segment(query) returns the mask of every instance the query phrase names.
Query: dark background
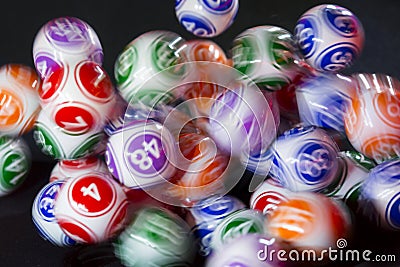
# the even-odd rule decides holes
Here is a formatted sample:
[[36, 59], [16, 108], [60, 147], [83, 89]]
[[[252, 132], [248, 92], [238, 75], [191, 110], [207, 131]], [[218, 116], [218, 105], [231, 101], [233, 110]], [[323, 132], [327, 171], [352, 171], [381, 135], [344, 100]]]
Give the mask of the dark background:
[[[173, 0], [138, 1], [134, 0], [124, 1], [89, 1], [85, 0], [57, 1], [21, 1], [9, 0], [3, 4], [0, 19], [0, 65], [11, 63], [25, 64], [33, 67], [32, 46], [36, 33], [48, 20], [62, 16], [75, 16], [89, 23], [97, 33], [102, 43], [105, 57], [104, 62], [105, 68], [112, 78], [115, 59], [126, 44], [144, 32], [152, 30], [171, 30], [181, 35], [186, 39], [196, 38], [185, 31], [179, 24], [175, 16]], [[364, 26], [366, 38], [365, 47], [360, 59], [345, 73], [362, 72], [384, 73], [400, 79], [400, 52], [400, 3], [396, 0], [372, 0], [322, 1], [282, 0], [270, 1], [240, 0], [239, 12], [233, 25], [219, 37], [212, 39], [228, 52], [234, 37], [246, 29], [257, 25], [276, 25], [292, 31], [299, 16], [314, 5], [325, 3], [335, 3], [348, 8], [356, 14]], [[32, 142], [31, 133], [25, 136], [31, 146], [34, 157], [34, 163], [29, 177], [22, 187], [11, 195], [0, 199], [0, 266], [89, 266], [93, 264], [99, 266], [108, 264], [118, 266], [117, 261], [111, 256], [109, 244], [80, 248], [58, 248], [42, 240], [37, 233], [31, 220], [31, 206], [36, 194], [48, 180], [49, 175], [55, 162], [43, 156]], [[360, 266], [400, 266], [400, 235], [380, 232], [361, 220], [356, 227], [356, 246], [382, 253], [397, 253], [398, 264], [387, 265], [375, 263]], [[235, 192], [240, 194], [240, 185]], [[96, 256], [102, 259], [95, 262]], [[349, 264], [345, 266], [353, 266], [356, 264]], [[343, 263], [336, 266], [344, 266]]]

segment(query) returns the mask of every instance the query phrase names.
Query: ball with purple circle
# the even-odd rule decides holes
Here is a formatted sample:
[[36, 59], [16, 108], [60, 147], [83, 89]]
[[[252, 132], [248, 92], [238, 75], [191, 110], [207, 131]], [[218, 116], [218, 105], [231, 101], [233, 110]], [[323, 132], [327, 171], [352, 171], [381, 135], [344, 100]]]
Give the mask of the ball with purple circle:
[[209, 133], [220, 149], [229, 153], [233, 156], [241, 158], [243, 163], [247, 165], [247, 160], [249, 156], [262, 153], [268, 148], [275, 138], [277, 125], [274, 119], [274, 115], [265, 97], [255, 84], [244, 82], [238, 82], [219, 95], [213, 104], [210, 111], [210, 122], [208, 128]]
[[118, 131], [112, 132], [108, 141], [105, 156], [107, 165], [109, 170], [117, 180], [129, 188], [133, 189], [153, 186], [170, 179], [175, 172], [175, 160], [176, 154], [175, 142], [172, 135], [169, 130], [160, 123], [149, 120], [139, 120], [124, 124]]

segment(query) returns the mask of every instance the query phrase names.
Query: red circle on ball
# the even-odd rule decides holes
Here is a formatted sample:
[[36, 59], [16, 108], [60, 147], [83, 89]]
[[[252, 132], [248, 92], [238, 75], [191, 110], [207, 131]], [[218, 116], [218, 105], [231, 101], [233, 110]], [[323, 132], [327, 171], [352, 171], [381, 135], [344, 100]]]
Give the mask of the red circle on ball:
[[39, 94], [40, 98], [44, 101], [47, 101], [51, 99], [63, 86], [64, 79], [65, 73], [63, 73], [67, 71], [65, 68], [61, 67], [53, 70], [49, 75], [44, 78], [40, 86], [39, 90]]
[[87, 175], [76, 179], [70, 188], [70, 192], [69, 197], [70, 202], [75, 211], [83, 215], [91, 217], [98, 217], [103, 215], [110, 211], [114, 206], [116, 202], [116, 194], [115, 189], [111, 182], [104, 178], [99, 176], [93, 175]]
[[74, 134], [83, 134], [89, 131], [95, 125], [95, 120], [92, 114], [88, 109], [78, 106], [74, 106], [68, 103], [64, 103], [56, 112], [54, 119], [57, 125], [63, 130], [67, 133]]
[[80, 64], [76, 69], [75, 78], [83, 94], [89, 98], [95, 101], [104, 103], [110, 101], [114, 93], [114, 88], [110, 78], [105, 70], [101, 66], [94, 62], [90, 61], [85, 61]]

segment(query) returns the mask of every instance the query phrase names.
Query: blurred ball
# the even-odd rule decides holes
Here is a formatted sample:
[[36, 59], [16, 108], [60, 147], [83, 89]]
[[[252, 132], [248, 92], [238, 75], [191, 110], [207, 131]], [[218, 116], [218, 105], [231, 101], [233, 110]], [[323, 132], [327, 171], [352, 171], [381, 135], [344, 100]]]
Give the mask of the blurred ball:
[[69, 66], [73, 66], [78, 63], [85, 60], [93, 61], [100, 65], [103, 63], [103, 52], [101, 44], [95, 31], [84, 21], [78, 18], [72, 17], [60, 17], [48, 21], [37, 33], [33, 43], [33, 57], [35, 66], [41, 78], [45, 78], [61, 68], [67, 69]]
[[99, 158], [95, 156], [88, 156], [88, 157], [76, 159], [77, 160], [61, 160], [57, 162], [55, 166], [54, 166], [50, 175], [50, 182], [57, 181], [62, 181], [67, 179], [85, 174], [88, 174], [92, 172], [97, 172], [108, 173], [108, 169], [104, 161]]
[[[62, 128], [54, 121], [53, 122], [43, 110], [39, 115], [35, 124], [33, 133], [33, 137], [36, 144], [42, 152], [42, 153], [55, 159], [67, 159], [71, 160], [85, 157], [96, 153], [103, 139], [104, 134], [102, 130], [90, 130], [86, 132], [75, 135], [67, 132]], [[85, 127], [82, 125], [81, 129], [84, 129]]]
[[213, 250], [217, 251], [223, 249], [224, 245], [230, 242], [239, 237], [244, 236], [250, 234], [264, 234], [265, 232], [264, 222], [265, 218], [261, 212], [251, 209], [243, 209], [232, 213], [225, 217], [218, 225], [214, 231], [212, 235], [211, 246]]
[[131, 123], [127, 123], [121, 128], [113, 133], [109, 138], [105, 155], [106, 163], [109, 170], [118, 181], [130, 189], [137, 189], [157, 185], [164, 182], [172, 177], [175, 172], [175, 153], [176, 149], [175, 145], [175, 141], [169, 130], [159, 123], [154, 121], [149, 120], [147, 121], [135, 121]]
[[361, 153], [379, 163], [392, 158], [400, 156], [400, 82], [395, 78], [381, 74], [358, 74], [353, 76], [355, 84], [356, 91], [352, 98], [352, 100], [345, 118], [345, 126], [346, 134], [352, 146]]
[[187, 220], [192, 225], [192, 231], [197, 239], [200, 246], [199, 253], [200, 255], [205, 256], [209, 255], [212, 251], [211, 244], [212, 236], [214, 231], [224, 218], [230, 214], [238, 210], [245, 208], [245, 205], [238, 199], [232, 196], [227, 195], [223, 196], [214, 196], [216, 195], [205, 198], [200, 201], [194, 206], [189, 209], [190, 214]]
[[193, 266], [192, 263], [194, 255], [194, 248], [193, 239], [188, 226], [181, 218], [165, 209], [148, 207], [140, 210], [136, 213], [132, 221], [119, 236], [114, 244], [115, 248], [115, 255], [120, 259], [124, 266], [139, 266], [143, 267], [158, 266]]
[[218, 251], [207, 258], [205, 267], [269, 267], [288, 266], [284, 261], [279, 261], [276, 252], [280, 251], [284, 247], [275, 239], [270, 237], [265, 234], [248, 234], [236, 238], [226, 244]]
[[277, 182], [272, 179], [268, 179], [262, 183], [252, 194], [250, 200], [250, 207], [261, 212], [265, 215], [271, 215], [281, 203], [287, 202], [290, 197], [293, 193], [288, 189], [283, 187]]
[[266, 221], [266, 230], [271, 236], [288, 243], [294, 248], [298, 250], [313, 249], [317, 252], [332, 247], [336, 247], [339, 238], [348, 238], [351, 230], [351, 218], [346, 206], [320, 194], [308, 192], [302, 192], [291, 196], [287, 202], [281, 203]]
[[19, 136], [24, 134], [31, 130], [40, 110], [38, 91], [40, 84], [40, 82], [35, 70], [27, 66], [19, 64], [8, 64], [0, 67], [0, 133], [11, 136]]
[[337, 5], [327, 4], [323, 4], [310, 9], [303, 14], [297, 22], [295, 29], [295, 37], [298, 45], [307, 62], [314, 68], [320, 71], [327, 72], [338, 72], [351, 65], [359, 56], [363, 48], [364, 40], [364, 31], [359, 20], [352, 12], [345, 8]]
[[7, 195], [11, 193], [21, 186], [26, 179], [29, 173], [31, 166], [32, 161], [30, 148], [26, 142], [20, 137], [13, 138], [5, 136], [0, 136], [0, 197]]
[[232, 156], [243, 159], [243, 163], [247, 166], [247, 160], [249, 156], [264, 152], [269, 146], [275, 138], [276, 132], [276, 126], [273, 114], [263, 94], [254, 84], [245, 82], [239, 82], [234, 84], [227, 90], [221, 93], [213, 104], [211, 108], [208, 128], [208, 132], [220, 149], [225, 152], [231, 153]]
[[295, 62], [298, 58], [295, 44], [291, 33], [282, 28], [274, 26], [260, 26], [248, 29], [235, 38], [233, 44], [232, 53], [233, 67], [250, 78], [255, 83], [263, 88], [274, 91], [286, 86], [291, 83], [298, 70]]
[[345, 134], [344, 123], [344, 119], [347, 109], [351, 102], [351, 97], [354, 93], [354, 86], [350, 77], [348, 77], [336, 74], [324, 74], [308, 80], [297, 87], [296, 92], [297, 103], [301, 122], [305, 125], [313, 125], [328, 129], [333, 129], [342, 133]]
[[198, 62], [198, 65], [202, 71], [207, 71], [208, 62], [223, 64], [229, 66], [231, 63], [227, 57], [224, 51], [218, 44], [213, 41], [209, 40], [194, 39], [192, 40], [185, 41], [184, 45], [184, 49], [182, 51], [183, 56], [184, 54], [186, 62]]
[[400, 159], [394, 159], [380, 164], [371, 170], [366, 180], [362, 186], [361, 192], [360, 207], [368, 218], [382, 227], [387, 229], [399, 231], [400, 229]]
[[287, 131], [276, 140], [272, 148], [273, 158], [273, 163], [270, 171], [270, 175], [281, 183], [285, 187], [292, 191], [319, 191], [324, 189], [329, 186], [337, 180], [342, 167], [342, 163], [339, 158], [337, 145], [323, 129], [311, 126], [305, 127], [297, 127]]
[[84, 134], [93, 130], [102, 130], [107, 122], [113, 115], [116, 102], [116, 92], [110, 78], [104, 69], [96, 63], [91, 61], [82, 61], [74, 65], [70, 65], [57, 69], [44, 78], [39, 90], [39, 94], [43, 110], [57, 125], [63, 132], [72, 135], [77, 135]]
[[32, 208], [32, 219], [41, 237], [46, 240], [57, 246], [63, 247], [64, 246], [72, 246], [76, 244], [74, 240], [64, 233], [56, 220], [54, 212], [55, 206], [55, 200], [62, 185], [64, 181], [55, 181], [45, 185], [41, 190], [40, 190], [35, 199]]
[[67, 180], [61, 188], [56, 199], [55, 206], [55, 214], [57, 221], [64, 232], [73, 239], [80, 243], [94, 244], [105, 241], [113, 237], [125, 226], [128, 202], [125, 194], [121, 186], [111, 178], [112, 177], [103, 173], [92, 172], [92, 173], [74, 177]]
[[181, 25], [189, 32], [199, 37], [206, 37], [208, 38], [217, 36], [224, 32], [234, 21], [239, 7], [239, 0], [233, 0], [215, 1], [211, 0], [175, 0], [175, 9], [176, 15]]
[[179, 64], [185, 62], [181, 52], [184, 47], [184, 39], [176, 33], [168, 31], [151, 31], [140, 35], [129, 43], [118, 56], [114, 68], [114, 74], [118, 90], [123, 98], [129, 103], [133, 103], [140, 102], [152, 107], [160, 103], [165, 103], [170, 101], [176, 97], [171, 90], [186, 76], [188, 71], [185, 65]]
[[227, 169], [229, 162], [229, 157], [223, 154], [216, 146], [213, 140], [209, 137], [200, 134], [192, 133], [184, 133], [179, 136], [179, 150], [177, 158], [177, 165], [178, 171], [170, 181], [174, 184], [171, 188], [167, 188], [165, 194], [180, 201], [184, 205], [190, 206], [198, 201], [208, 196], [216, 194], [224, 194], [228, 191], [225, 187], [225, 180], [229, 179]]

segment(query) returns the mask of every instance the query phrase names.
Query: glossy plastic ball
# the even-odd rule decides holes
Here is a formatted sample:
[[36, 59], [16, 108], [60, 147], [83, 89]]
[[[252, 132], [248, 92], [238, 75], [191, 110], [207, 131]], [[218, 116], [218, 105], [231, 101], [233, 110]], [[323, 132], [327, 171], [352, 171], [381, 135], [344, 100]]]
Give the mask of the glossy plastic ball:
[[188, 70], [186, 66], [179, 63], [184, 63], [184, 57], [181, 55], [185, 40], [176, 33], [168, 31], [151, 31], [140, 35], [127, 44], [117, 58], [114, 68], [114, 74], [117, 87], [122, 97], [129, 103], [135, 103], [139, 102], [152, 107], [158, 104], [168, 102], [175, 98], [171, 90], [178, 85], [187, 74]]
[[156, 266], [193, 266], [194, 252], [194, 245], [189, 226], [178, 216], [165, 209], [151, 207], [147, 207], [136, 212], [134, 218], [117, 239], [115, 243], [115, 254], [125, 266], [145, 267]]
[[206, 37], [208, 38], [217, 36], [224, 32], [234, 21], [239, 7], [239, 0], [234, 0], [214, 1], [212, 0], [175, 0], [175, 12], [180, 24], [189, 32], [198, 37]]
[[103, 52], [101, 44], [96, 33], [90, 25], [81, 19], [73, 17], [60, 17], [48, 21], [37, 33], [33, 43], [33, 57], [35, 66], [41, 78], [46, 78], [52, 73], [62, 68], [69, 68], [66, 66], [73, 66], [82, 61], [87, 60], [93, 61], [100, 65], [103, 63]]
[[31, 130], [40, 110], [38, 90], [40, 82], [35, 70], [27, 66], [19, 64], [6, 64], [0, 68], [0, 134], [3, 134], [15, 137], [22, 135]]
[[291, 33], [284, 29], [276, 26], [260, 26], [248, 29], [236, 37], [233, 42], [232, 55], [233, 67], [248, 77], [260, 87], [273, 91], [278, 90], [290, 84], [298, 71], [298, 68], [295, 62], [299, 57], [297, 54], [298, 53]]
[[10, 194], [20, 187], [26, 179], [29, 173], [31, 166], [32, 161], [30, 148], [29, 147], [22, 137], [17, 137], [13, 138], [6, 136], [0, 136], [0, 197]]
[[101, 173], [92, 172], [92, 173], [67, 179], [61, 188], [56, 199], [54, 212], [58, 223], [64, 232], [73, 239], [80, 243], [94, 244], [105, 241], [115, 236], [125, 226], [127, 213], [128, 201], [125, 193], [122, 187], [108, 175]]
[[346, 135], [353, 147], [360, 152], [379, 163], [396, 157], [400, 156], [400, 83], [396, 78], [381, 74], [358, 74], [353, 76], [356, 90], [348, 109], [345, 119], [345, 125]]
[[399, 159], [393, 159], [380, 164], [371, 170], [361, 189], [360, 207], [366, 217], [378, 226], [386, 229], [400, 231], [400, 161]]
[[324, 189], [338, 180], [341, 169], [341, 162], [339, 158], [337, 145], [323, 129], [312, 126], [306, 127], [297, 127], [289, 130], [284, 133], [276, 140], [271, 148], [273, 155], [273, 163], [269, 174], [278, 181], [285, 187], [292, 191], [319, 191]]
[[108, 140], [107, 148], [105, 156], [107, 165], [109, 170], [120, 183], [131, 189], [145, 188], [163, 183], [171, 178], [175, 171], [176, 158], [175, 154], [176, 152], [175, 141], [169, 130], [165, 128], [162, 124], [154, 121], [149, 120], [147, 121], [135, 121], [131, 123], [127, 123], [121, 128], [113, 133]]
[[324, 4], [312, 8], [304, 13], [297, 22], [295, 29], [295, 35], [296, 41], [307, 63], [317, 70], [324, 72], [337, 72], [342, 70], [349, 66], [359, 57], [364, 45], [364, 30], [358, 18], [348, 9], [337, 5], [328, 4]]

